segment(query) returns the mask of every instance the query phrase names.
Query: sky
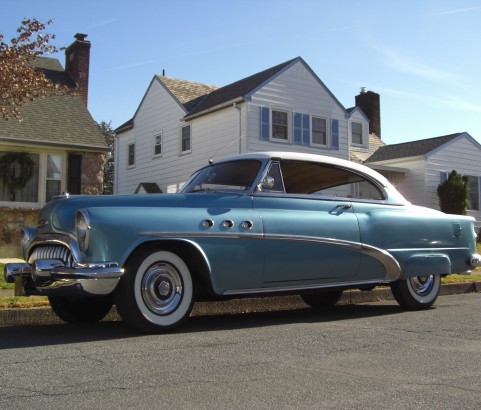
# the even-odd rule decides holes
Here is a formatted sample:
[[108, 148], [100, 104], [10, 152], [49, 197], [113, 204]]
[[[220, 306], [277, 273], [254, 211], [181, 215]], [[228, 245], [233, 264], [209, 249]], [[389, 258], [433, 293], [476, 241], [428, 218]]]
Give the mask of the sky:
[[[91, 44], [89, 96], [89, 111], [97, 122], [110, 122], [115, 128], [133, 117], [154, 75], [165, 72], [165, 76], [219, 86], [223, 86], [296, 57], [301, 56], [345, 108], [355, 106], [354, 99], [362, 87], [380, 94], [382, 138], [388, 145], [466, 131], [481, 144], [481, 0], [169, 0], [79, 0], [0, 0], [0, 31], [7, 41], [13, 37], [23, 18], [36, 18], [41, 21], [54, 20], [45, 31], [56, 35], [54, 43], [58, 48], [70, 45], [76, 33], [86, 33]], [[64, 52], [53, 54], [64, 65]]]

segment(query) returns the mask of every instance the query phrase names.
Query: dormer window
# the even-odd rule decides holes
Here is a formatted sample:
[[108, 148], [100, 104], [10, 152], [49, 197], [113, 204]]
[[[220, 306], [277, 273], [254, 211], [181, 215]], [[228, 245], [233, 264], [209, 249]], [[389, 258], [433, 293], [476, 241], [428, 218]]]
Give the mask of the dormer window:
[[353, 122], [351, 123], [352, 143], [352, 144], [357, 145], [364, 145], [364, 142], [362, 128], [363, 128], [361, 123]]

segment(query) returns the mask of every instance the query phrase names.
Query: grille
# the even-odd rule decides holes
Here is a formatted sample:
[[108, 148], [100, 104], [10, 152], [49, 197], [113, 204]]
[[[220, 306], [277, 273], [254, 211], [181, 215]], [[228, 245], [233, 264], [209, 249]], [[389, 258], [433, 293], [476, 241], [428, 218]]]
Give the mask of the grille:
[[73, 267], [74, 259], [71, 252], [67, 247], [59, 245], [49, 245], [47, 246], [40, 246], [34, 249], [30, 256], [29, 261], [32, 262], [38, 259], [54, 259], [62, 261], [66, 267]]

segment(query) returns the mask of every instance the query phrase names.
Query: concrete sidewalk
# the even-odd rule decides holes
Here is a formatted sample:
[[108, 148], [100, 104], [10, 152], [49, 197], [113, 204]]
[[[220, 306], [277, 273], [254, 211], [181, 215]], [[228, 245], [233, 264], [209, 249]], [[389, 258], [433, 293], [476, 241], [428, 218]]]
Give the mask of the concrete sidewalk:
[[[237, 299], [219, 302], [200, 302], [196, 303], [192, 312], [193, 316], [247, 313], [252, 312], [261, 312], [303, 309], [307, 307], [299, 296], [278, 296], [274, 297], [252, 298]], [[0, 326], [48, 325], [64, 323], [53, 313], [49, 307], [43, 308], [7, 309], [0, 309]], [[389, 287], [378, 287], [371, 291], [345, 291], [338, 304], [355, 304], [394, 299]], [[481, 292], [481, 282], [470, 282], [468, 283], [461, 283], [442, 285], [440, 296], [477, 292]], [[121, 320], [114, 307], [104, 320], [109, 321], [116, 321]], [[13, 291], [9, 290], [4, 292], [9, 296], [13, 296]]]

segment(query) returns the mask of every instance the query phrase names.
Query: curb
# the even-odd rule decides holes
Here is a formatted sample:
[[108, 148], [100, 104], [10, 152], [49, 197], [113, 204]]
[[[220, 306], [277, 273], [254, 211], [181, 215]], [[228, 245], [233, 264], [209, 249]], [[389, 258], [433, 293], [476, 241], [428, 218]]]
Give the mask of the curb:
[[[303, 309], [307, 306], [298, 295], [293, 296], [280, 296], [236, 299], [227, 301], [213, 302], [197, 302], [194, 306], [191, 316], [233, 314]], [[60, 324], [65, 323], [55, 315], [49, 307], [42, 308], [6, 309], [0, 309], [0, 327], [35, 325], [43, 325]], [[361, 291], [355, 290], [345, 291], [338, 305], [345, 305], [374, 302], [394, 299], [389, 287], [380, 287], [370, 291]], [[473, 282], [446, 284], [441, 286], [440, 296], [449, 295], [481, 292], [481, 281]], [[114, 307], [102, 321], [120, 321], [121, 319]]]

